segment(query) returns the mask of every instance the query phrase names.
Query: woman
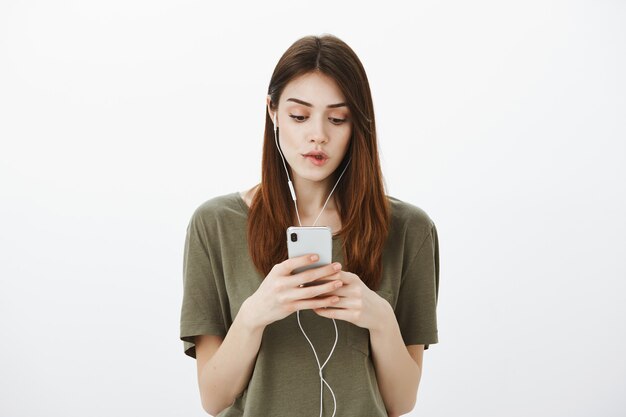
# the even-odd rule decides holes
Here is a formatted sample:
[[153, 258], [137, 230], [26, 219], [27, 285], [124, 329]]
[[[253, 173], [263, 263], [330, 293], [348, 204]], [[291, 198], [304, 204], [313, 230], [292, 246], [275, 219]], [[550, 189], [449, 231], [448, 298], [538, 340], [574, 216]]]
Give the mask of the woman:
[[[184, 291], [179, 332], [186, 354], [197, 359], [198, 381], [203, 409], [214, 416], [306, 416], [320, 411], [320, 416], [395, 416], [407, 413], [414, 407], [421, 375], [423, 351], [438, 341], [436, 314], [439, 282], [438, 236], [435, 224], [422, 209], [385, 194], [378, 155], [373, 105], [368, 81], [360, 60], [348, 45], [332, 35], [299, 38], [281, 57], [269, 82], [261, 182], [249, 190], [215, 197], [203, 203], [194, 212], [187, 230], [184, 261]], [[291, 275], [294, 269], [314, 263], [308, 255], [287, 259], [286, 228], [293, 225], [323, 225], [331, 227], [333, 263]], [[297, 199], [293, 201], [289, 186], [293, 185]], [[327, 283], [304, 286], [319, 280]]]

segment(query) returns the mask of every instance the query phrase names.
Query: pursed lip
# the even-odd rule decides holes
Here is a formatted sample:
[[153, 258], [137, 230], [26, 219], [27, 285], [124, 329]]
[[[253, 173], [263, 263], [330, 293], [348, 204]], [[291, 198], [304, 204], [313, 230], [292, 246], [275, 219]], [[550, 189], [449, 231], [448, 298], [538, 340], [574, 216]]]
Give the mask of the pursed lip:
[[315, 156], [320, 155], [324, 158], [322, 159], [327, 159], [329, 158], [327, 154], [325, 152], [321, 151], [312, 151], [302, 155], [305, 156]]

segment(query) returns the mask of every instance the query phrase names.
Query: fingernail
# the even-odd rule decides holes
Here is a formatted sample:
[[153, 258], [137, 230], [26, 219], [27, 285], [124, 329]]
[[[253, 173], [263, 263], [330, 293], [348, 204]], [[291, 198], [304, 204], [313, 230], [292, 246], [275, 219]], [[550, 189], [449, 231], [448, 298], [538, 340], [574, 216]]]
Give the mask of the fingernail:
[[313, 255], [309, 258], [313, 261], [317, 261], [318, 259], [318, 255]]
[[336, 262], [333, 266], [334, 270], [338, 270], [337, 271], [341, 269], [341, 264], [337, 263]]

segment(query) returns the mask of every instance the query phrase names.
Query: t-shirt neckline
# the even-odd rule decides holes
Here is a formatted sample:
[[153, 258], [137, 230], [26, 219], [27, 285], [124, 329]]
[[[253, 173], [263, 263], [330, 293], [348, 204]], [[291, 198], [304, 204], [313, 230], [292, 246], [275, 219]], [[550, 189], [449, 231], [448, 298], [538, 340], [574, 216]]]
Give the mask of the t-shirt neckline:
[[[246, 216], [246, 219], [249, 215], [249, 208], [248, 206], [241, 196], [241, 194], [237, 191], [233, 193], [233, 194], [236, 200], [238, 200], [239, 204], [243, 210]], [[334, 241], [340, 238], [336, 235], [332, 235], [332, 240]]]

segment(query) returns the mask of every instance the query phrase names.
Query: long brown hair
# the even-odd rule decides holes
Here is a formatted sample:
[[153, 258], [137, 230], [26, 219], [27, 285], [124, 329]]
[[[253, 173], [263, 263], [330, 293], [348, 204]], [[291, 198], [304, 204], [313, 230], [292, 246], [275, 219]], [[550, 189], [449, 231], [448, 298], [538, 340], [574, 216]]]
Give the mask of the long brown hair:
[[[350, 163], [333, 193], [336, 198], [342, 227], [338, 234], [343, 240], [344, 264], [342, 270], [354, 273], [372, 290], [378, 289], [382, 276], [382, 252], [388, 234], [391, 208], [385, 193], [378, 152], [373, 105], [369, 83], [363, 66], [356, 54], [345, 42], [330, 34], [319, 36], [306, 36], [293, 43], [281, 57], [274, 70], [269, 84], [270, 108], [276, 110], [279, 99], [285, 87], [292, 79], [310, 72], [318, 71], [334, 79], [345, 97], [352, 116], [352, 134], [349, 147], [343, 160], [331, 176], [334, 184], [350, 157]], [[247, 226], [247, 233], [249, 252], [254, 265], [263, 276], [267, 276], [273, 266], [288, 258], [285, 230], [292, 225], [296, 215], [281, 157], [275, 144], [272, 120], [265, 108], [266, 117], [262, 161], [262, 179], [251, 203]]]

